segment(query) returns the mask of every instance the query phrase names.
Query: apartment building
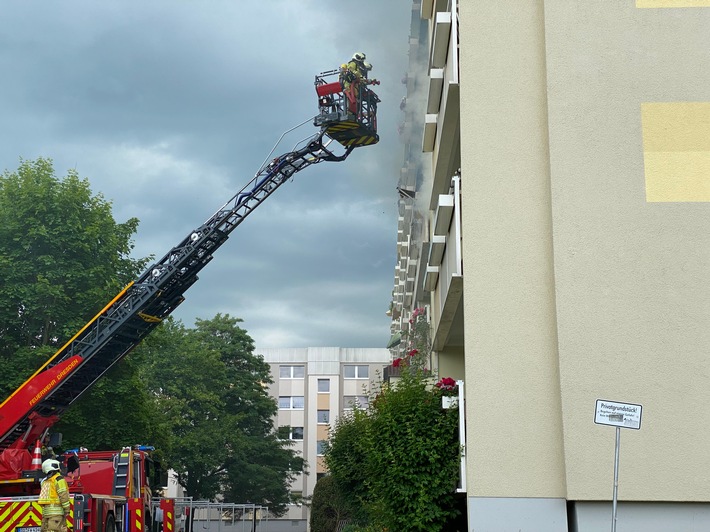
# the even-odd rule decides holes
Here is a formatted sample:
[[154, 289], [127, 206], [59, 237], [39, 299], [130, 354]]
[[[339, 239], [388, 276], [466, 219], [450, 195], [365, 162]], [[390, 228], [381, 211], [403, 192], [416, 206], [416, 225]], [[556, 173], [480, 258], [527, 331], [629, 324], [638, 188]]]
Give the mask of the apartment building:
[[[256, 348], [255, 353], [262, 356], [271, 368], [273, 383], [269, 388], [269, 394], [277, 400], [279, 408], [275, 422], [282, 432], [283, 437], [293, 441], [295, 449], [301, 453], [308, 463], [309, 475], [300, 475], [292, 485], [292, 491], [307, 497], [312, 495], [317, 480], [327, 472], [322, 456], [325, 443], [328, 439], [329, 429], [342, 413], [352, 409], [354, 404], [367, 407], [369, 391], [381, 380], [383, 369], [391, 362], [391, 353], [385, 348], [365, 348], [312, 347], [308, 348]], [[269, 527], [287, 526], [287, 530], [294, 532], [305, 531], [308, 520], [308, 507], [293, 505], [280, 520], [272, 520]]]
[[710, 412], [710, 232], [704, 230], [710, 207], [710, 70], [705, 68], [710, 30], [710, 0], [475, 0], [416, 0], [412, 5], [410, 60], [401, 136], [406, 147], [400, 182], [400, 209], [392, 318], [393, 338], [406, 327], [414, 308], [425, 307], [431, 320], [435, 364], [441, 373], [466, 381], [466, 477], [469, 530], [596, 531], [612, 526], [616, 428], [595, 422], [599, 399], [643, 406], [638, 430], [620, 429], [617, 522], [621, 531], [686, 531], [710, 528], [709, 424]]

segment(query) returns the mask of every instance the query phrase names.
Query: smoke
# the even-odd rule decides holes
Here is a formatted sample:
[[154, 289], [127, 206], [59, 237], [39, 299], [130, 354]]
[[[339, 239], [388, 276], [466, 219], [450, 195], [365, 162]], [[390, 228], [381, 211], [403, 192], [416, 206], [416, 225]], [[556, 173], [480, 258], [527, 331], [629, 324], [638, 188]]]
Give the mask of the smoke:
[[406, 96], [401, 100], [402, 122], [400, 126], [400, 137], [405, 146], [404, 159], [398, 186], [400, 192], [399, 209], [400, 217], [405, 216], [404, 225], [410, 227], [410, 233], [413, 241], [428, 241], [428, 232], [429, 210], [432, 187], [432, 154], [422, 152], [429, 82], [428, 31], [428, 21], [420, 19], [418, 9], [413, 9], [410, 33], [410, 43], [408, 71], [401, 80], [406, 86]]

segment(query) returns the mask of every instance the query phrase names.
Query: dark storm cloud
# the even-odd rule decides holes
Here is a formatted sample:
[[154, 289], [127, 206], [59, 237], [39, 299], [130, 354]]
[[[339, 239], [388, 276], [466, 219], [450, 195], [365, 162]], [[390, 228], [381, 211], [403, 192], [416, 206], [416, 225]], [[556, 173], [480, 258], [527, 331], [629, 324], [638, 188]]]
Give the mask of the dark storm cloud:
[[[61, 2], [13, 2], [3, 6], [3, 30], [0, 34], [0, 112], [4, 126], [0, 139], [0, 168], [15, 169], [20, 158], [51, 157], [60, 176], [72, 167], [91, 182], [92, 189], [113, 202], [115, 219], [140, 218], [134, 254], [161, 256], [209, 216], [253, 176], [283, 131], [315, 115], [314, 74], [337, 67], [355, 51], [365, 51], [374, 66], [373, 75], [380, 80], [379, 145], [356, 150], [345, 163], [322, 163], [297, 174], [233, 233], [175, 314], [188, 324], [224, 311], [245, 320], [245, 326], [261, 347], [329, 345], [379, 347], [389, 338], [389, 323], [384, 315], [392, 291], [396, 232], [396, 184], [403, 157], [396, 131], [401, 115], [398, 106], [404, 90], [400, 80], [406, 68], [411, 3], [407, 0], [348, 3], [293, 0], [104, 2], [69, 0]], [[316, 132], [308, 123], [280, 145], [275, 154], [288, 150], [296, 141]]]

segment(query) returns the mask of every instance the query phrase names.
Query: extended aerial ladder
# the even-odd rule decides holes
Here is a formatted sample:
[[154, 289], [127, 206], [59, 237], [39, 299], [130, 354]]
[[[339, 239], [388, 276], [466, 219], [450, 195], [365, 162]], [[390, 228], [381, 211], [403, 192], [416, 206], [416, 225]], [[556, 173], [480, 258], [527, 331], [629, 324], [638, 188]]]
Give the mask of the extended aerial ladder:
[[[33, 375], [0, 405], [0, 450], [27, 448], [46, 435], [49, 429], [70, 406], [113, 366], [125, 356], [184, 300], [184, 292], [198, 280], [198, 274], [212, 259], [214, 254], [246, 217], [297, 172], [323, 161], [336, 162], [345, 160], [356, 147], [378, 142], [373, 110], [368, 110], [366, 121], [361, 117], [357, 128], [364, 142], [351, 141], [352, 135], [344, 137], [331, 129], [342, 117], [335, 116], [330, 120], [313, 119], [320, 131], [288, 152], [265, 163], [247, 184], [216, 212], [149, 268], [136, 280], [130, 283]], [[331, 148], [333, 141], [341, 144], [339, 155]], [[323, 85], [316, 77], [316, 90]], [[320, 116], [325, 115], [319, 98]], [[350, 117], [345, 122], [358, 122]]]

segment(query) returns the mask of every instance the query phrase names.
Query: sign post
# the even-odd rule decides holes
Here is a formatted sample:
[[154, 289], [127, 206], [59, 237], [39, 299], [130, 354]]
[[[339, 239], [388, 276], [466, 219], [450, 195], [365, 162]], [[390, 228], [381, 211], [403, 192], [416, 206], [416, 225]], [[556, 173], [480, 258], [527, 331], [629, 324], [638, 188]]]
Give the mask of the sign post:
[[620, 428], [627, 428], [639, 430], [641, 425], [642, 405], [616, 402], [597, 399], [596, 403], [595, 414], [595, 423], [598, 424], [608, 425], [616, 427], [613, 497], [612, 512], [612, 532], [616, 532], [617, 508], [618, 481], [620, 439]]

